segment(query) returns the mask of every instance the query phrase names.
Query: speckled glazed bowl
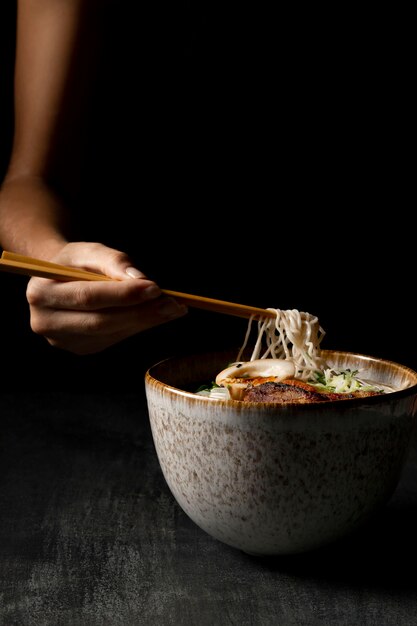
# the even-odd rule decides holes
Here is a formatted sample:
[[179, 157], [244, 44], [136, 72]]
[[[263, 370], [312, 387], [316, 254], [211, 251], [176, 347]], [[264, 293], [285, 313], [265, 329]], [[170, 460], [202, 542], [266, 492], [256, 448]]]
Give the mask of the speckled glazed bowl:
[[252, 554], [269, 555], [297, 553], [320, 547], [344, 536], [356, 528], [388, 501], [398, 483], [405, 460], [417, 409], [417, 373], [402, 365], [357, 354], [326, 351], [327, 362], [338, 369], [366, 369], [367, 377], [377, 382], [407, 388], [380, 396], [315, 404], [277, 406], [273, 404], [215, 400], [192, 393], [202, 383], [211, 381], [236, 355], [217, 353], [169, 359], [154, 366], [146, 373], [145, 384], [150, 420], [156, 452], [168, 486], [180, 506], [197, 525], [218, 540]]

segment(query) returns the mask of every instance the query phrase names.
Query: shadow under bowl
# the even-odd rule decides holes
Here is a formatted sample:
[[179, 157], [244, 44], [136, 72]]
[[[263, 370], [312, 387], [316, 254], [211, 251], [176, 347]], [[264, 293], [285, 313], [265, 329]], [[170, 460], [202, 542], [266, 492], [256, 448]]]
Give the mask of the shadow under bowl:
[[192, 393], [202, 383], [211, 381], [236, 356], [226, 352], [189, 355], [165, 360], [151, 367], [145, 375], [145, 387], [153, 439], [160, 466], [170, 490], [180, 506], [197, 525], [217, 540], [251, 554], [270, 555], [298, 553], [318, 548], [345, 536], [357, 528], [389, 500], [398, 483], [407, 455], [417, 407], [417, 373], [403, 365], [374, 357], [346, 352], [323, 351], [328, 363], [333, 368], [366, 371], [366, 378], [400, 390], [376, 396], [311, 404], [277, 404], [215, 400]]

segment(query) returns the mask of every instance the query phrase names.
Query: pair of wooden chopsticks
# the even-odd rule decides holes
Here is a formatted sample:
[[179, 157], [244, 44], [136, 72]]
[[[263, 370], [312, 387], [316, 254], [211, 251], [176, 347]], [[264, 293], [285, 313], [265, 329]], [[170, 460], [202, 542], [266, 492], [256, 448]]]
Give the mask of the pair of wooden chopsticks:
[[[3, 251], [0, 261], [0, 270], [31, 276], [37, 276], [62, 281], [75, 281], [79, 280], [94, 281], [108, 281], [115, 280], [102, 274], [50, 262], [9, 252]], [[180, 302], [188, 306], [245, 318], [275, 317], [275, 313], [269, 310], [220, 300], [185, 293], [162, 289], [163, 294], [173, 297]]]

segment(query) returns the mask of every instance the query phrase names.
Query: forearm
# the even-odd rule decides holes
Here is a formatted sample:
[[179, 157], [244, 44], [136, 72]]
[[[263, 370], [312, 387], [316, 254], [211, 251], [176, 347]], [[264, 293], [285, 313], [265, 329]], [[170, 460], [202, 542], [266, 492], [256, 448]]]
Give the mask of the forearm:
[[18, 0], [18, 18], [15, 75], [15, 122], [13, 146], [7, 173], [0, 191], [0, 246], [4, 249], [47, 259], [56, 254], [66, 242], [64, 232], [64, 215], [63, 204], [52, 190], [58, 188], [64, 192], [68, 191], [67, 183], [63, 180], [74, 164], [65, 162], [67, 153], [77, 146], [80, 135], [80, 115], [87, 96], [85, 87], [89, 77], [90, 59], [95, 47], [91, 41], [91, 52], [87, 45], [93, 37], [87, 37], [86, 20], [95, 2], [80, 0]]
[[24, 177], [6, 178], [0, 192], [0, 244], [3, 249], [35, 257], [47, 259], [55, 255], [66, 242], [65, 233], [65, 212], [62, 204], [59, 199], [47, 185], [38, 177]]

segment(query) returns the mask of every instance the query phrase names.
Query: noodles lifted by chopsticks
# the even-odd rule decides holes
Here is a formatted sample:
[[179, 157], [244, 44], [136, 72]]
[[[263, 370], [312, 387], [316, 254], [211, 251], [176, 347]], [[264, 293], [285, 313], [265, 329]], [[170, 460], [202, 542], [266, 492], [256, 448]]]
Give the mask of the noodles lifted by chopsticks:
[[[293, 362], [296, 369], [296, 376], [303, 380], [307, 380], [316, 372], [322, 370], [325, 365], [324, 361], [320, 356], [320, 344], [325, 334], [324, 330], [320, 327], [318, 318], [308, 313], [295, 310], [284, 310], [268, 308], [276, 313], [276, 318], [261, 318], [258, 322], [258, 337], [250, 359], [251, 361], [264, 358], [285, 359]], [[254, 317], [252, 316], [249, 321], [245, 338], [236, 361], [240, 361], [250, 336]]]

